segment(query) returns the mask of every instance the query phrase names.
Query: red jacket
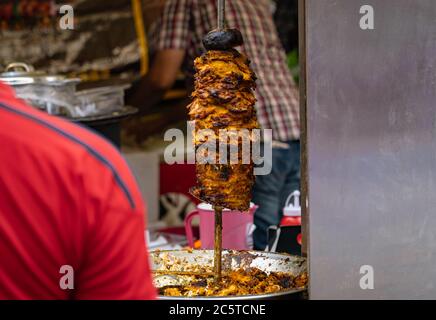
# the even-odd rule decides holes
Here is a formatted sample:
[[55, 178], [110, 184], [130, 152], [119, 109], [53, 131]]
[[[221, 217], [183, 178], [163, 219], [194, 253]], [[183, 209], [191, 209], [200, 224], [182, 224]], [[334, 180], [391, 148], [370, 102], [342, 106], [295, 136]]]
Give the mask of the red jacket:
[[[112, 145], [86, 129], [36, 110], [15, 97], [11, 88], [0, 83], [0, 299], [150, 299], [155, 297], [155, 290], [152, 283], [144, 236], [144, 219], [145, 209], [137, 185], [124, 160]], [[62, 287], [60, 283], [68, 284], [68, 288]]]

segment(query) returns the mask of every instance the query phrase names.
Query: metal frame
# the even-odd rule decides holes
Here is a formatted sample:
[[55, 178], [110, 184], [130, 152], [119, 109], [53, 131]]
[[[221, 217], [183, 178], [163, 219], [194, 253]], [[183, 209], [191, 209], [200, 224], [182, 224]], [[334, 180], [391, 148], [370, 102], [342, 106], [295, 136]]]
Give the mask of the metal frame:
[[[362, 0], [299, 0], [300, 52], [301, 73], [300, 80], [301, 131], [301, 176], [304, 244], [303, 251], [308, 258], [310, 299], [434, 299], [436, 295], [436, 118], [434, 103], [436, 99], [436, 26], [433, 22], [436, 15], [436, 2], [432, 0], [370, 0], [375, 14], [375, 30], [362, 29]], [[364, 287], [362, 280], [366, 270], [373, 270], [374, 287]]]

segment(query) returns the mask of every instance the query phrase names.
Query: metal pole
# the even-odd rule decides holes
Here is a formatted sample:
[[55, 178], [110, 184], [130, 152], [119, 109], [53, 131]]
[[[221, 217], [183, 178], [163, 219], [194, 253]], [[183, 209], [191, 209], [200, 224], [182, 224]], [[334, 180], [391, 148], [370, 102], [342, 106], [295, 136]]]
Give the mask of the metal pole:
[[221, 30], [225, 28], [225, 0], [217, 0], [218, 13], [217, 17], [218, 17], [217, 25], [219, 30]]
[[222, 212], [223, 208], [218, 206], [216, 206], [215, 208], [214, 206], [215, 216], [215, 231], [214, 254], [214, 266], [215, 280], [217, 284], [221, 281], [222, 269]]
[[[214, 254], [214, 266], [215, 280], [217, 284], [221, 281], [222, 269], [222, 212], [223, 208], [219, 206], [214, 206], [215, 216], [215, 231]], [[217, 25], [219, 30], [223, 30], [225, 27], [225, 0], [217, 0], [217, 6], [218, 10], [217, 17]]]

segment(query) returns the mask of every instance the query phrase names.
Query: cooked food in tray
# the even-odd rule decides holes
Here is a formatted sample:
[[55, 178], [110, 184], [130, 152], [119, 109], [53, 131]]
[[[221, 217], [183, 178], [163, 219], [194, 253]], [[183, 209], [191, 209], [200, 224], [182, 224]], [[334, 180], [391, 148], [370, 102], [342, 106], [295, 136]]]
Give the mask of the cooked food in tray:
[[295, 276], [289, 273], [275, 272], [267, 273], [255, 268], [246, 270], [240, 269], [228, 272], [223, 274], [221, 283], [217, 284], [212, 277], [196, 275], [192, 277], [189, 284], [163, 287], [159, 289], [159, 294], [166, 296], [232, 296], [255, 295], [280, 292], [280, 291], [299, 288], [305, 288], [307, 281], [307, 274]]
[[248, 251], [225, 251], [223, 257], [223, 270], [222, 279], [218, 284], [213, 277], [213, 252], [209, 250], [194, 250], [182, 251], [158, 251], [152, 252], [152, 258], [155, 283], [161, 296], [194, 297], [202, 296], [207, 297], [215, 296], [219, 297], [276, 294], [281, 292], [298, 291], [304, 290], [307, 285], [307, 276], [305, 259], [300, 257], [271, 253]]

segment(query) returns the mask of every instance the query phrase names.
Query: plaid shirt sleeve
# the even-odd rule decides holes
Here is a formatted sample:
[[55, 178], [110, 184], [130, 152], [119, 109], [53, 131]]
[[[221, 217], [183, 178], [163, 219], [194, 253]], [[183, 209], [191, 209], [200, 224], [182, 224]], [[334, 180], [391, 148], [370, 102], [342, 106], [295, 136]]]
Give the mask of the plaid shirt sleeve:
[[187, 49], [189, 42], [189, 38], [190, 34], [189, 30], [191, 7], [191, 0], [167, 0], [165, 4], [164, 10], [158, 24], [155, 25], [151, 38], [151, 43], [154, 51], [166, 49]]

